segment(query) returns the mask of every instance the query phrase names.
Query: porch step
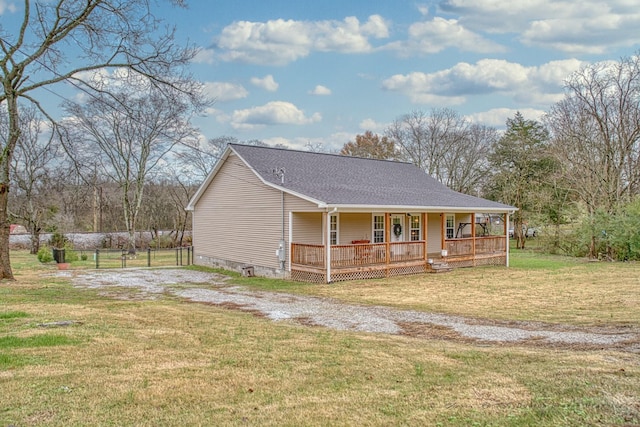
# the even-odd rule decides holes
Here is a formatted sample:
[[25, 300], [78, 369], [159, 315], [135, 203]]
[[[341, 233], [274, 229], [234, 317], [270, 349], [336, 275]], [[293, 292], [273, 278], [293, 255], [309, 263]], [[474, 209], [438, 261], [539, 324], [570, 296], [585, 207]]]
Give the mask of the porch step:
[[453, 267], [449, 266], [448, 263], [444, 262], [439, 262], [441, 263], [435, 263], [431, 264], [431, 268], [430, 272], [433, 273], [442, 273], [449, 272], [453, 270]]

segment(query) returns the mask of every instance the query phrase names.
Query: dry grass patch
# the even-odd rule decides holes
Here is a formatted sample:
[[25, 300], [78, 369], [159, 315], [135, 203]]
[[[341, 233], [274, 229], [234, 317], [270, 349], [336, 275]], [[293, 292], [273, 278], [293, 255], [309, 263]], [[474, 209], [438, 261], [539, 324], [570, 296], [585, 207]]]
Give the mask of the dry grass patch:
[[639, 263], [596, 263], [569, 261], [564, 265], [551, 269], [520, 267], [485, 267], [458, 269], [446, 274], [429, 274], [376, 280], [343, 282], [326, 285], [310, 285], [304, 288], [293, 287], [292, 291], [336, 298], [354, 303], [390, 305], [401, 308], [485, 318], [509, 320], [526, 320], [567, 323], [579, 325], [625, 325], [640, 326], [640, 269]]
[[[480, 346], [423, 338], [342, 332], [269, 320], [233, 310], [201, 304], [186, 303], [168, 298], [151, 301], [126, 301], [103, 298], [90, 289], [76, 289], [63, 281], [36, 277], [0, 285], [0, 313], [24, 312], [27, 316], [6, 315], [0, 322], [0, 337], [51, 334], [66, 337], [67, 341], [50, 347], [0, 348], [0, 355], [23, 360], [21, 364], [0, 367], [0, 425], [82, 426], [87, 425], [231, 425], [291, 426], [366, 425], [491, 425], [495, 426], [616, 425], [640, 423], [637, 392], [640, 387], [640, 361], [637, 354], [608, 351], [589, 352], [518, 347]], [[59, 320], [74, 320], [77, 324], [45, 330], [37, 324]]]

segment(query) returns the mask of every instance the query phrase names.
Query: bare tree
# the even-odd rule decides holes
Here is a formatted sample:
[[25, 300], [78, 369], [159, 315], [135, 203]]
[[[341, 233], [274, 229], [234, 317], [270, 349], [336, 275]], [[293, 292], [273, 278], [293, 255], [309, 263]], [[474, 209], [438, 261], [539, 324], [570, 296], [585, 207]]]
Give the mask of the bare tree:
[[[179, 46], [174, 41], [173, 29], [164, 27], [153, 15], [150, 0], [78, 0], [36, 1], [24, 0], [11, 23], [14, 27], [8, 31], [0, 27], [0, 81], [1, 85], [0, 104], [7, 110], [9, 123], [8, 136], [0, 149], [0, 279], [13, 279], [9, 253], [8, 199], [12, 158], [20, 136], [20, 102], [32, 103], [54, 123], [53, 119], [37, 98], [42, 92], [37, 90], [64, 82], [68, 82], [88, 92], [105, 90], [82, 79], [82, 71], [88, 71], [124, 67], [146, 76], [158, 87], [178, 87], [186, 93], [193, 93], [197, 88], [183, 72], [185, 66], [195, 56], [196, 50]], [[182, 5], [184, 1], [174, 0], [174, 4]]]
[[307, 151], [317, 153], [327, 153], [328, 151], [322, 142], [316, 142], [308, 141], [305, 145], [306, 152]]
[[634, 196], [640, 193], [640, 51], [637, 56], [623, 59], [615, 64], [607, 63], [593, 64], [572, 75], [567, 82], [567, 94], [565, 99], [553, 106], [546, 118], [546, 122], [553, 134], [554, 152], [565, 168], [565, 173], [573, 185], [574, 190], [592, 213], [599, 207], [612, 214], [620, 202], [628, 202]]
[[[257, 139], [245, 141], [239, 141], [237, 138], [229, 136], [223, 136], [210, 139], [204, 143], [199, 141], [185, 145], [175, 153], [175, 158], [183, 175], [193, 177], [189, 182], [198, 184], [202, 182], [213, 169], [215, 165], [221, 157], [229, 144], [239, 144], [261, 146], [267, 146], [269, 145]], [[286, 148], [280, 144], [274, 147]]]
[[[40, 232], [52, 218], [57, 209], [54, 200], [50, 196], [51, 190], [52, 168], [58, 154], [58, 147], [49, 135], [44, 135], [46, 124], [35, 108], [31, 107], [22, 112], [20, 119], [20, 134], [12, 160], [11, 182], [15, 189], [10, 195], [12, 208], [9, 213], [10, 217], [24, 224], [31, 235], [31, 253], [35, 255], [39, 251]], [[7, 127], [6, 113], [0, 113], [0, 139], [6, 145]]]
[[386, 130], [386, 134], [400, 150], [402, 156], [422, 169], [429, 174], [454, 190], [469, 193], [478, 191], [479, 184], [485, 173], [487, 166], [487, 156], [489, 148], [496, 138], [495, 129], [472, 124], [452, 109], [433, 109], [429, 115], [422, 111], [415, 111], [398, 119]]
[[113, 101], [112, 96], [96, 96], [83, 105], [67, 102], [64, 107], [73, 118], [65, 126], [68, 141], [77, 157], [87, 156], [91, 159], [96, 160], [98, 169], [120, 187], [124, 222], [129, 238], [129, 251], [134, 254], [136, 225], [143, 198], [145, 186], [154, 170], [175, 145], [195, 138], [195, 131], [188, 122], [192, 111], [189, 102], [182, 97], [180, 92], [174, 91], [169, 97], [166, 91], [160, 92], [153, 86], [137, 87], [131, 92], [130, 85], [136, 86], [135, 81], [116, 93], [117, 105]]
[[[621, 205], [628, 203], [640, 193], [640, 53], [615, 63], [601, 63], [589, 65], [572, 75], [566, 83], [567, 94], [564, 99], [552, 107], [545, 120], [552, 133], [553, 152], [562, 167], [564, 177], [571, 191], [586, 208], [590, 223], [594, 225], [598, 210], [607, 215], [614, 215]], [[592, 225], [590, 232], [589, 256], [597, 257], [597, 241], [601, 236], [601, 230]]]
[[446, 172], [446, 178], [444, 182], [448, 187], [460, 192], [470, 194], [478, 194], [481, 190], [482, 184], [487, 178], [489, 168], [488, 163], [488, 158], [491, 148], [499, 138], [495, 128], [477, 124], [471, 124], [463, 130], [461, 135], [449, 146], [443, 157], [443, 166], [441, 170]]
[[210, 139], [205, 142], [197, 141], [189, 145], [185, 145], [175, 153], [177, 160], [182, 166], [183, 172], [193, 177], [194, 182], [201, 183], [212, 170], [214, 166], [222, 156], [228, 144], [235, 143], [239, 143], [237, 138], [229, 136], [223, 136]]
[[184, 244], [185, 233], [190, 226], [191, 211], [187, 211], [185, 207], [194, 195], [198, 187], [174, 172], [172, 180], [172, 184], [169, 188], [169, 195], [171, 199], [171, 203], [173, 215], [174, 244], [181, 246]]

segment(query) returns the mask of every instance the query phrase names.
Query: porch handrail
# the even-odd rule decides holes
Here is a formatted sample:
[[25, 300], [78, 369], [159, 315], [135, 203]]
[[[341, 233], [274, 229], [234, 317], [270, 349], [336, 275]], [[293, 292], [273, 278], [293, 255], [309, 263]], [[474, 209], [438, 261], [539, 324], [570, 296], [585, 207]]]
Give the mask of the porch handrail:
[[[499, 236], [489, 236], [448, 239], [445, 240], [446, 249], [449, 257], [454, 256], [462, 256], [474, 253], [477, 255], [489, 254], [493, 254], [502, 252], [506, 252], [506, 238], [503, 234]], [[473, 251], [474, 245], [475, 241], [475, 252]]]
[[[425, 246], [425, 241], [412, 241], [410, 242], [372, 243], [337, 245], [331, 245], [331, 267], [335, 268], [399, 263], [409, 261], [421, 260], [425, 258], [424, 250]], [[325, 245], [292, 243], [291, 248], [291, 264], [326, 268]]]
[[325, 251], [325, 246], [321, 244], [311, 244], [291, 243], [291, 263], [293, 264], [317, 267], [322, 268], [326, 268]]

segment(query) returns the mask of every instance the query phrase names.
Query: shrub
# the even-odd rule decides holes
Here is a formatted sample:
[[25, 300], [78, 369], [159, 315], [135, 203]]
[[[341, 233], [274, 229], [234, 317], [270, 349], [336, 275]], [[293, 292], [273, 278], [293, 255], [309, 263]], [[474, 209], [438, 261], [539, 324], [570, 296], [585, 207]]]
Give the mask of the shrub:
[[65, 262], [69, 263], [78, 261], [79, 259], [78, 253], [73, 249], [73, 245], [65, 245]]
[[65, 248], [66, 243], [67, 245], [68, 240], [65, 235], [59, 232], [54, 232], [50, 238], [49, 241], [49, 245], [54, 248]]
[[619, 212], [612, 220], [611, 234], [609, 242], [617, 260], [640, 260], [640, 234], [637, 232], [640, 228], [640, 198], [637, 198], [633, 201], [623, 206]]
[[41, 246], [37, 254], [37, 256], [38, 260], [42, 263], [47, 263], [53, 261], [53, 256], [51, 248], [47, 246]]
[[600, 210], [591, 216], [584, 216], [579, 226], [564, 241], [565, 246], [572, 242], [572, 251], [566, 251], [572, 255], [581, 256], [587, 255], [592, 244], [596, 255], [613, 260], [621, 261], [640, 260], [640, 235], [637, 231], [640, 227], [640, 197], [635, 200], [622, 206], [611, 214]]

